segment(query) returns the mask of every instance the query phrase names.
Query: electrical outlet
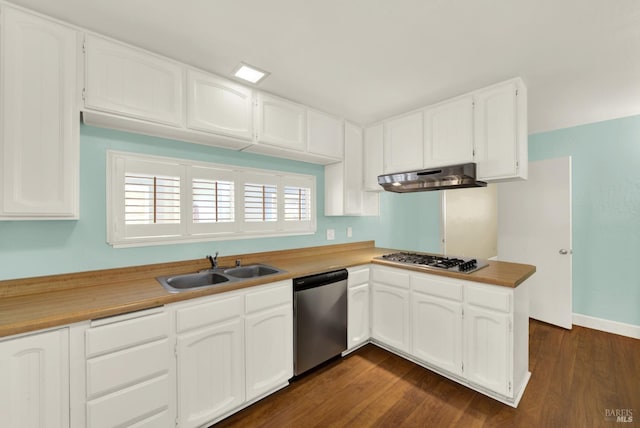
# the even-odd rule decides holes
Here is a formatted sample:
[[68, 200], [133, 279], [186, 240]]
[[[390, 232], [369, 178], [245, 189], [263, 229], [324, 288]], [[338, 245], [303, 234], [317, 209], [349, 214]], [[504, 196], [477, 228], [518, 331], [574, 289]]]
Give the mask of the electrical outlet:
[[353, 231], [351, 226], [348, 226], [347, 229], [347, 237], [349, 238], [353, 236]]
[[335, 230], [333, 229], [328, 229], [327, 228], [326, 233], [327, 240], [335, 240]]

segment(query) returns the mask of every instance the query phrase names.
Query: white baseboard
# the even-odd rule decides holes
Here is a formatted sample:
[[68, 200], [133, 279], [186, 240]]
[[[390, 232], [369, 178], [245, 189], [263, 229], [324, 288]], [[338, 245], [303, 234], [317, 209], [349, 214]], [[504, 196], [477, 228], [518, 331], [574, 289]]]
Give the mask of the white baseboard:
[[573, 313], [573, 324], [580, 326], [629, 337], [633, 338], [640, 339], [640, 326], [618, 322], [600, 318], [593, 317], [577, 313]]

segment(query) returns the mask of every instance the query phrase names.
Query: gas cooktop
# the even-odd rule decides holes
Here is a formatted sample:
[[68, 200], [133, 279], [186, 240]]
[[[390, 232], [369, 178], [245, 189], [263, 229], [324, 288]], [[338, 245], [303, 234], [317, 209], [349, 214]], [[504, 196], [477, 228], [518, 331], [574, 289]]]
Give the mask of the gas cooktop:
[[454, 272], [469, 273], [476, 271], [488, 265], [487, 261], [480, 259], [457, 257], [448, 257], [428, 254], [408, 252], [399, 252], [384, 255], [376, 258], [379, 259], [407, 265], [414, 265], [448, 271]]

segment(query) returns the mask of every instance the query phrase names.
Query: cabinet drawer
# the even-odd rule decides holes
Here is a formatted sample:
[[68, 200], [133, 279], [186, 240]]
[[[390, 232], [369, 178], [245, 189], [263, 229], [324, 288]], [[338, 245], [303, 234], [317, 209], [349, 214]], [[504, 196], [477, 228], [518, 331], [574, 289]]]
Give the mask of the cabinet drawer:
[[168, 336], [168, 316], [165, 312], [135, 318], [91, 328], [86, 331], [86, 355], [88, 358], [109, 352], [111, 352], [164, 338]]
[[285, 304], [292, 304], [292, 281], [282, 281], [265, 289], [249, 292], [246, 296], [246, 312], [249, 313]]
[[410, 280], [410, 275], [407, 271], [385, 268], [375, 267], [372, 272], [372, 278], [374, 282], [378, 282], [393, 286], [404, 288], [409, 288]]
[[179, 309], [176, 314], [177, 330], [178, 333], [197, 328], [228, 319], [236, 317], [242, 316], [243, 312], [243, 301], [242, 296], [237, 295], [224, 298], [217, 298], [211, 301], [190, 307]]
[[466, 298], [467, 303], [476, 306], [503, 312], [510, 312], [511, 308], [510, 303], [510, 298], [511, 292], [507, 290], [501, 290], [495, 287], [489, 288], [467, 285]]
[[463, 299], [463, 285], [452, 281], [448, 281], [426, 276], [416, 275], [412, 277], [412, 287], [414, 291], [455, 301], [461, 302]]
[[162, 340], [91, 359], [87, 361], [87, 397], [91, 398], [121, 389], [146, 379], [156, 377], [168, 372], [171, 352], [168, 339]]
[[169, 391], [170, 385], [168, 375], [166, 375], [115, 393], [92, 401], [87, 403], [87, 426], [94, 428], [108, 428], [118, 426], [128, 426], [133, 423], [142, 415], [153, 415], [168, 411], [169, 405]]
[[369, 267], [358, 267], [354, 268], [348, 268], [348, 286], [352, 287], [368, 283], [369, 281], [370, 270]]

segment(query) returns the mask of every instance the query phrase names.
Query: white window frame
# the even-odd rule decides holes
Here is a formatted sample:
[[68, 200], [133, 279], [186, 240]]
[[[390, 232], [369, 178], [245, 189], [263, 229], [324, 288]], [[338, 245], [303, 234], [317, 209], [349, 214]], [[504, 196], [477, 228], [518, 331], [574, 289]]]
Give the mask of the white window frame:
[[[239, 239], [312, 234], [317, 232], [317, 206], [316, 177], [312, 175], [300, 174], [210, 163], [191, 160], [115, 151], [109, 150], [107, 154], [107, 242], [114, 247], [129, 247], [175, 243]], [[124, 189], [124, 181], [125, 173], [136, 172], [152, 175], [167, 175], [180, 177], [180, 224], [125, 225], [124, 213], [125, 198]], [[193, 206], [192, 183], [194, 178], [230, 181], [234, 182], [234, 221], [215, 223], [193, 223]], [[244, 183], [259, 183], [272, 184], [277, 187], [277, 221], [269, 222], [246, 222], [244, 211]], [[285, 186], [305, 187], [311, 189], [310, 204], [310, 219], [306, 221], [284, 221], [284, 190]]]

